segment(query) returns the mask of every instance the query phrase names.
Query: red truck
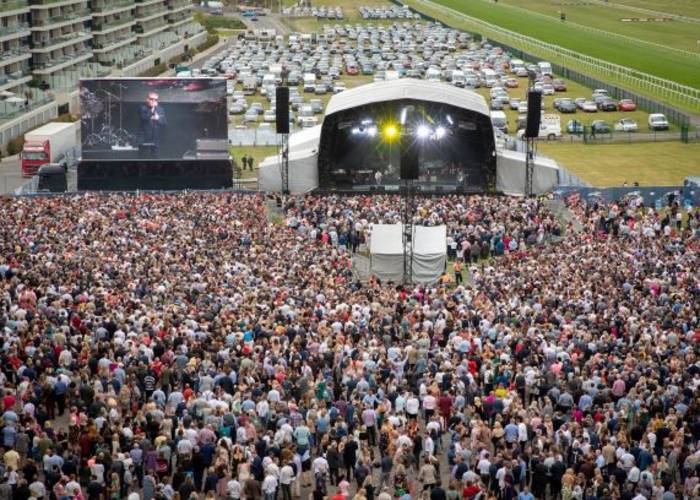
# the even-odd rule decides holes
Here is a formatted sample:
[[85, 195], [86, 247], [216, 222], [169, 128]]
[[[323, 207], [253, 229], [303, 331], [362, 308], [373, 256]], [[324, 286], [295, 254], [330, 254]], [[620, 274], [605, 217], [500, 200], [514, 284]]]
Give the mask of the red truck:
[[39, 167], [46, 164], [57, 164], [62, 162], [69, 153], [75, 152], [79, 139], [79, 122], [51, 122], [25, 134], [25, 140], [21, 156], [22, 177], [30, 177], [37, 174]]

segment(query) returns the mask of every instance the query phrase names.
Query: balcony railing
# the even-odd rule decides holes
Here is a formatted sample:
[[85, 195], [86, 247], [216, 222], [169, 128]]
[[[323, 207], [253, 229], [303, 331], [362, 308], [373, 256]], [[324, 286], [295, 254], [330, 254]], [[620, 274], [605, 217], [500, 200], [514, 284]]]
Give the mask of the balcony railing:
[[[31, 0], [29, 1], [30, 5], [49, 5], [59, 3], [65, 3], [69, 1], [70, 0]], [[76, 3], [82, 0], [74, 0], [76, 1], [72, 3]]]
[[29, 27], [27, 23], [23, 23], [12, 26], [4, 27], [0, 28], [0, 37], [2, 37], [13, 34], [23, 32], [29, 32]]
[[34, 40], [34, 49], [40, 49], [47, 48], [67, 42], [73, 41], [77, 39], [83, 38], [88, 39], [92, 35], [88, 32], [78, 31], [66, 35], [58, 36], [54, 36], [43, 39], [38, 39]]
[[121, 0], [112, 2], [112, 1], [107, 2], [103, 5], [93, 6], [92, 9], [93, 13], [97, 12], [98, 13], [118, 9], [122, 7], [131, 6], [135, 4], [135, 0]]
[[92, 27], [93, 31], [102, 31], [118, 26], [127, 24], [133, 22], [135, 19], [132, 17], [125, 17], [127, 18], [122, 18], [105, 22], [94, 23]]
[[35, 26], [40, 27], [44, 27], [64, 22], [72, 21], [77, 22], [78, 19], [90, 16], [90, 9], [82, 9], [79, 10], [68, 12], [61, 15], [48, 17], [49, 18], [39, 18], [34, 21]]
[[0, 65], [10, 60], [32, 54], [28, 48], [17, 48], [9, 50], [0, 53]]
[[130, 41], [135, 41], [137, 37], [129, 35], [124, 36], [110, 40], [104, 41], [101, 43], [94, 43], [92, 48], [96, 51], [101, 51], [106, 52], [106, 49], [110, 49], [120, 45], [121, 44]]
[[49, 96], [45, 96], [37, 99], [29, 100], [28, 104], [22, 103], [12, 103], [2, 102], [2, 107], [0, 107], [0, 121], [8, 121], [40, 107], [53, 101], [53, 97]]
[[84, 56], [87, 56], [92, 54], [90, 50], [86, 49], [82, 49], [84, 50], [74, 52], [73, 54], [68, 54], [55, 58], [45, 61], [39, 61], [34, 64], [34, 68], [38, 70], [46, 69], [76, 60]]
[[17, 10], [25, 8], [29, 6], [28, 0], [12, 0], [14, 1], [0, 2], [0, 12], [3, 12]]

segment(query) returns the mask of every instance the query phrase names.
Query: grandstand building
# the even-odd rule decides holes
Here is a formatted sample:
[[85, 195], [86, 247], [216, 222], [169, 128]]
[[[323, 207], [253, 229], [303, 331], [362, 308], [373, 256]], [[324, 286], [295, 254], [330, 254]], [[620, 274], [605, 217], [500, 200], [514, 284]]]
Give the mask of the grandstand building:
[[137, 76], [152, 67], [203, 43], [206, 39], [205, 29], [193, 21], [193, 5], [191, 0], [0, 0], [0, 150], [4, 150], [9, 141], [65, 112], [78, 110], [77, 85], [81, 78], [105, 77], [110, 75], [130, 77]]

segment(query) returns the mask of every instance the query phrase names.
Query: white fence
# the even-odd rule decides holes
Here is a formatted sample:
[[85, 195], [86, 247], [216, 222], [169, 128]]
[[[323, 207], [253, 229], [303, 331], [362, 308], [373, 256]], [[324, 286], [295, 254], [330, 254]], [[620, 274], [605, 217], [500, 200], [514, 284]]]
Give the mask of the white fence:
[[700, 90], [623, 66], [589, 56], [512, 31], [474, 17], [462, 13], [454, 9], [437, 4], [429, 0], [414, 0], [418, 4], [479, 27], [475, 30], [488, 37], [517, 46], [523, 50], [535, 53], [553, 62], [558, 62], [564, 66], [584, 68], [587, 72], [598, 75], [602, 75], [608, 79], [623, 84], [651, 95], [660, 97], [691, 108], [700, 109]]

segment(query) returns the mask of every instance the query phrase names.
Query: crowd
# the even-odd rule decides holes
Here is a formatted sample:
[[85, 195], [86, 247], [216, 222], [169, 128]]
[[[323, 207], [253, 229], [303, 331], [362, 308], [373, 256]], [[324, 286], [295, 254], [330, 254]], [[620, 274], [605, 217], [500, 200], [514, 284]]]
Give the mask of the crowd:
[[416, 199], [416, 222], [448, 225], [454, 256], [472, 261], [466, 283], [413, 286], [353, 280], [351, 256], [376, 223], [398, 220], [401, 200], [391, 197], [305, 197], [285, 199], [286, 225], [267, 215], [263, 196], [226, 193], [139, 194], [0, 199], [0, 349], [2, 401], [0, 467], [0, 499], [325, 499], [339, 500], [606, 499], [660, 500], [700, 498], [700, 261], [700, 210], [646, 208], [636, 200], [614, 205], [567, 199], [573, 223], [562, 223], [541, 200], [487, 196]]
[[[447, 228], [448, 257], [462, 259], [466, 262], [476, 262], [491, 255], [499, 256], [506, 252], [519, 251], [561, 235], [562, 227], [553, 214], [539, 199], [523, 200], [515, 198], [497, 198], [475, 195], [470, 197], [460, 196], [444, 196], [420, 199], [411, 210], [414, 224], [431, 226], [445, 224]], [[287, 224], [313, 240], [325, 241], [355, 251], [369, 240], [372, 224], [390, 224], [402, 222], [403, 199], [395, 195], [381, 196], [308, 196], [299, 200], [291, 200], [287, 207]]]

